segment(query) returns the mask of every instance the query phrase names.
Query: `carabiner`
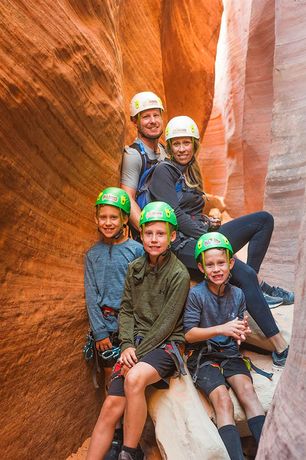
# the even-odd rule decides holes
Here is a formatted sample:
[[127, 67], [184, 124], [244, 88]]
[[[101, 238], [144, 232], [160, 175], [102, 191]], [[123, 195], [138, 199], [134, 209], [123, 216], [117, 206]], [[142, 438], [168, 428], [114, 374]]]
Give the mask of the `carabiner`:
[[113, 347], [110, 349], [106, 350], [101, 353], [100, 351], [99, 354], [102, 358], [106, 360], [115, 359], [119, 357], [120, 353], [120, 347]]

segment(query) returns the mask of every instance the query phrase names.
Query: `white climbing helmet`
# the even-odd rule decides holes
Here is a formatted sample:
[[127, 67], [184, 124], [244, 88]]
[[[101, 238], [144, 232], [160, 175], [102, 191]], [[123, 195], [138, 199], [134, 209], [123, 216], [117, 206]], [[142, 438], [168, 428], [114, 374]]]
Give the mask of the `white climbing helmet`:
[[164, 108], [161, 100], [157, 95], [152, 92], [147, 91], [149, 92], [142, 92], [135, 94], [130, 103], [130, 116], [133, 117], [137, 115], [139, 113], [145, 110], [152, 109], [159, 109], [163, 112]]
[[187, 116], [178, 116], [171, 119], [168, 123], [165, 130], [165, 137], [167, 141], [173, 138], [180, 137], [192, 137], [196, 139], [200, 139], [199, 131], [197, 126], [193, 119]]

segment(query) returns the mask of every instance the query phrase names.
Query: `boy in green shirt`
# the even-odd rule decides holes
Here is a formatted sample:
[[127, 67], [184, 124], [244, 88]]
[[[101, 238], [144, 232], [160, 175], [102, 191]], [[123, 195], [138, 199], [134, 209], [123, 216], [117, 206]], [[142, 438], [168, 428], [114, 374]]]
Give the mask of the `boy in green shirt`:
[[143, 210], [140, 217], [141, 237], [146, 255], [137, 259], [129, 265], [119, 318], [119, 337], [121, 341], [121, 357], [114, 369], [108, 395], [104, 403], [93, 433], [88, 453], [87, 460], [102, 460], [110, 445], [116, 423], [124, 412], [124, 443], [122, 452], [119, 456], [119, 460], [136, 460], [137, 446], [141, 436], [147, 415], [147, 408], [145, 396], [145, 390], [148, 385], [154, 384], [164, 388], [168, 386], [167, 379], [175, 373], [179, 359], [177, 344], [184, 343], [182, 313], [190, 282], [188, 271], [170, 250], [170, 245], [176, 236], [177, 221], [173, 209], [164, 202], [154, 202], [148, 204]]

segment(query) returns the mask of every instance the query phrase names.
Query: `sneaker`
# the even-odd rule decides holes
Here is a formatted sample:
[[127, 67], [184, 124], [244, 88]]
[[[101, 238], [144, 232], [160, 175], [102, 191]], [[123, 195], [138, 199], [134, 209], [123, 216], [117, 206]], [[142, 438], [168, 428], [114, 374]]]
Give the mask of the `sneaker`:
[[119, 455], [118, 460], [133, 460], [132, 456], [127, 452], [122, 450], [120, 454]]
[[283, 299], [279, 297], [273, 297], [264, 292], [263, 291], [263, 295], [270, 309], [276, 308], [277, 307], [283, 304]]
[[262, 291], [270, 296], [274, 297], [278, 297], [282, 298], [284, 306], [285, 305], [294, 304], [294, 293], [291, 291], [287, 291], [284, 289], [280, 287], [271, 286], [267, 283], [262, 281], [261, 286]]
[[104, 458], [106, 460], [118, 460], [118, 456], [120, 452], [122, 447], [122, 443], [118, 440], [113, 439], [111, 447]]
[[137, 446], [136, 456], [136, 460], [144, 460], [144, 454], [142, 450], [140, 445]]
[[284, 367], [285, 365], [289, 350], [289, 345], [283, 352], [279, 353], [275, 352], [277, 351], [272, 352], [272, 357], [273, 365], [277, 367]]
[[275, 297], [281, 297], [283, 300], [283, 304], [285, 305], [289, 305], [294, 303], [294, 292], [290, 291], [287, 291], [280, 287], [276, 287], [272, 286], [271, 295]]

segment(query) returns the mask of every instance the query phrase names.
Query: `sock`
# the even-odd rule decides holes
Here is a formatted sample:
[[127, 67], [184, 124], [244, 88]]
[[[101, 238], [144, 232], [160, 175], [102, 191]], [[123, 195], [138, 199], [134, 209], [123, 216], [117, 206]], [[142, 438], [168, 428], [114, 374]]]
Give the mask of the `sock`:
[[231, 460], [244, 460], [240, 438], [240, 436], [236, 426], [234, 425], [225, 425], [218, 429], [220, 436], [226, 448], [228, 453]]
[[115, 433], [114, 438], [119, 440], [122, 441], [123, 439], [123, 428], [121, 427], [116, 429], [115, 428]]
[[248, 420], [248, 425], [251, 432], [256, 441], [257, 445], [259, 442], [262, 430], [265, 420], [265, 415], [260, 415], [258, 416], [253, 417], [249, 419]]
[[124, 445], [122, 446], [122, 450], [128, 453], [129, 453], [133, 460], [136, 460], [137, 450], [137, 448], [131, 448]]
[[268, 293], [266, 294], [271, 295], [272, 289], [272, 288], [269, 284], [264, 281], [263, 280], [260, 284], [260, 286], [263, 292]]

